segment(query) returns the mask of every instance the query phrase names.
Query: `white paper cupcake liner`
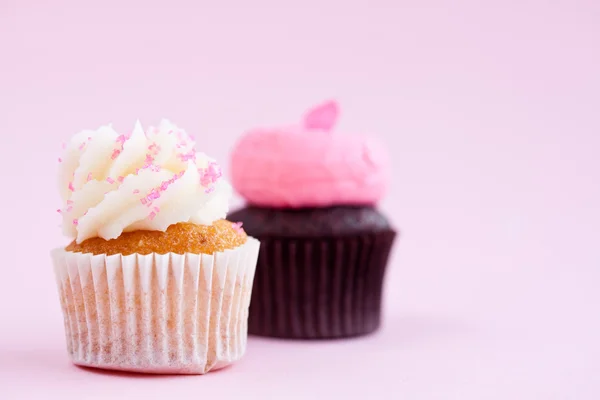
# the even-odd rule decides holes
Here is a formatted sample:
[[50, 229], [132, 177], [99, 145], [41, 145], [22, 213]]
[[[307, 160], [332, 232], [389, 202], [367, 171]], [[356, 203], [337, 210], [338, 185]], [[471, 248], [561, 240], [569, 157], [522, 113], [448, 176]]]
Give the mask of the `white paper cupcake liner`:
[[150, 373], [201, 374], [224, 367], [241, 358], [246, 349], [248, 312], [259, 247], [259, 241], [249, 237], [245, 244], [235, 249], [208, 255], [188, 254], [113, 255], [109, 256], [68, 252], [63, 249], [55, 249], [52, 254], [64, 320], [68, 351], [75, 365]]

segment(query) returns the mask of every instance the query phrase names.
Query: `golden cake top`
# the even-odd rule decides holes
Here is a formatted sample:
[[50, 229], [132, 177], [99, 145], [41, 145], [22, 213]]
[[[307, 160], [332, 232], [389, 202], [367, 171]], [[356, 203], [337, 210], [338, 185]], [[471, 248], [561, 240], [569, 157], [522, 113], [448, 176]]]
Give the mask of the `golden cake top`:
[[128, 255], [137, 253], [144, 255], [153, 253], [164, 254], [171, 252], [179, 254], [189, 253], [200, 254], [212, 254], [237, 247], [245, 243], [248, 235], [241, 229], [241, 223], [233, 223], [226, 220], [219, 220], [210, 225], [197, 225], [190, 223], [180, 223], [169, 226], [165, 231], [155, 231], [141, 230], [123, 233], [116, 239], [107, 240], [97, 237], [91, 238], [78, 243], [74, 241], [66, 247], [66, 251], [110, 255], [117, 254]]

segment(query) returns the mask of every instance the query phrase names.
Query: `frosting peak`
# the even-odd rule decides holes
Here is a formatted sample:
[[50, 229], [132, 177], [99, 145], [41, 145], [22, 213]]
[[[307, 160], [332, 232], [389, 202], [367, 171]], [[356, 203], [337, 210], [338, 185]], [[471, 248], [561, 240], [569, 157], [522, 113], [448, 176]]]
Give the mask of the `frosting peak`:
[[138, 120], [130, 135], [118, 134], [109, 124], [96, 130], [85, 130], [73, 136], [59, 161], [59, 188], [64, 204], [60, 212], [63, 218], [63, 232], [68, 236], [76, 238], [77, 243], [96, 236], [109, 240], [117, 237], [123, 232], [138, 230], [165, 230], [168, 226], [181, 222], [189, 222], [208, 225], [226, 216], [232, 188], [221, 177], [221, 169], [216, 162], [204, 154], [195, 152], [195, 143], [187, 133], [167, 120], [162, 120], [158, 127], [151, 127], [145, 132]]
[[329, 101], [311, 109], [305, 114], [303, 122], [304, 128], [308, 130], [316, 130], [318, 129], [326, 131], [330, 131], [334, 126], [337, 120], [339, 113], [339, 108], [336, 102], [333, 101]]
[[285, 128], [270, 128], [253, 130], [243, 135], [234, 148], [231, 161], [232, 182], [237, 191], [250, 203], [263, 206], [284, 208], [321, 207], [337, 205], [349, 205], [374, 204], [381, 199], [386, 190], [389, 171], [388, 157], [384, 147], [378, 142], [363, 136], [349, 135], [337, 135], [332, 131], [339, 114], [339, 108], [336, 102], [330, 101], [311, 109], [305, 114], [300, 124]]

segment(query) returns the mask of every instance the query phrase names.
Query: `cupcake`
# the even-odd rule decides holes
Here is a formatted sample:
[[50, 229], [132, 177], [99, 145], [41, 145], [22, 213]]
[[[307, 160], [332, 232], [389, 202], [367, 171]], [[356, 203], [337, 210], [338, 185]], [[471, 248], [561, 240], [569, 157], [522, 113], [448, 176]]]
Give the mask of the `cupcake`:
[[366, 137], [334, 134], [332, 130], [339, 114], [336, 102], [328, 102], [307, 112], [301, 124], [291, 127], [253, 130], [242, 136], [232, 152], [231, 169], [233, 186], [245, 199], [248, 205], [230, 215], [230, 220], [242, 222], [246, 232], [261, 241], [261, 246], [250, 308], [249, 332], [256, 335], [298, 339], [321, 339], [351, 337], [371, 333], [380, 326], [383, 282], [387, 261], [396, 234], [389, 220], [374, 207], [385, 193], [390, 172], [387, 154], [381, 144]]
[[164, 119], [158, 127], [144, 131], [138, 121], [131, 135], [120, 135], [109, 126], [76, 134], [64, 148], [64, 154], [59, 160], [59, 188], [64, 204], [61, 210], [63, 232], [73, 240], [66, 247], [53, 250], [52, 255], [63, 313], [68, 353], [75, 364], [90, 367], [151, 373], [202, 374], [228, 365], [241, 357], [246, 349], [248, 307], [260, 242], [249, 236], [236, 224], [225, 220], [232, 189], [222, 177], [219, 165], [204, 154], [195, 152], [193, 140], [182, 130]]

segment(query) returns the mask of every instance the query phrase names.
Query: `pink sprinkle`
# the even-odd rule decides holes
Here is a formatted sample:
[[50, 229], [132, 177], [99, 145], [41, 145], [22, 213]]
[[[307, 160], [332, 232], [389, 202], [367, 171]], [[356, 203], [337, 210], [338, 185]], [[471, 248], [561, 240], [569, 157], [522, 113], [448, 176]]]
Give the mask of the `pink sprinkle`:
[[158, 154], [158, 153], [161, 149], [161, 147], [154, 142], [152, 144], [148, 146], [148, 150], [154, 155]]
[[162, 182], [162, 183], [160, 187], [160, 190], [165, 191], [168, 187], [169, 185], [167, 181], [166, 181]]
[[71, 200], [67, 200], [67, 205], [72, 205], [74, 202]]
[[92, 140], [92, 137], [88, 137], [87, 140], [90, 141]]
[[124, 181], [124, 177], [123, 176], [119, 176], [118, 178], [118, 182], [122, 183]]
[[112, 177], [107, 177], [106, 180], [109, 184], [113, 184], [115, 182], [114, 179], [110, 178]]
[[83, 142], [79, 147], [79, 150], [81, 150], [85, 147], [86, 143], [87, 142]]
[[216, 171], [215, 173], [216, 175], [216, 179], [220, 178], [222, 176], [222, 172], [220, 168], [221, 167], [217, 167], [219, 166], [215, 164]]
[[155, 218], [156, 214], [154, 211], [152, 211], [149, 216], [149, 219], [152, 220]]
[[137, 175], [139, 173], [140, 169], [141, 168], [136, 168], [135, 175]]
[[193, 151], [188, 152], [190, 153], [184, 154], [180, 154], [179, 157], [182, 161], [195, 160], [196, 156], [195, 152]]
[[111, 157], [112, 160], [116, 159], [119, 155], [121, 152], [120, 150], [116, 149], [115, 149], [112, 154]]
[[135, 189], [134, 191], [133, 189], [133, 194], [138, 194], [141, 192], [137, 189]]
[[92, 173], [90, 173], [92, 172], [88, 173], [87, 179], [87, 183], [88, 182], [92, 180]]
[[146, 155], [146, 156], [144, 168], [146, 168], [150, 166], [154, 160], [154, 158], [149, 154]]
[[69, 182], [68, 189], [72, 192], [74, 192], [73, 182]]
[[71, 212], [73, 208], [74, 207], [70, 206], [66, 209], [66, 212]]
[[156, 206], [156, 207], [153, 208], [157, 213], [160, 212], [160, 208]]
[[243, 223], [241, 222], [234, 222], [236, 223], [232, 223], [233, 228], [235, 229], [237, 233], [243, 233], [243, 231], [242, 227]]
[[73, 219], [72, 224], [73, 222], [73, 225], [77, 226], [78, 224], [78, 219]]
[[62, 210], [58, 209], [56, 211], [60, 214], [62, 214]]
[[212, 183], [214, 183], [223, 175], [219, 167], [215, 162], [211, 162], [206, 169], [199, 170], [200, 176], [200, 182], [202, 186], [207, 187]]
[[64, 142], [63, 141], [61, 145], [63, 150], [66, 149], [66, 143]]
[[116, 142], [119, 143], [124, 144], [127, 139], [128, 139], [127, 136], [123, 135], [121, 135], [117, 137]]
[[141, 203], [144, 205], [146, 205], [147, 201], [148, 200], [144, 197], [145, 198], [140, 199]]
[[214, 191], [215, 189], [214, 185], [213, 187], [212, 187], [205, 189], [205, 193], [208, 194]]
[[58, 160], [59, 163], [62, 163], [62, 158], [59, 157]]

